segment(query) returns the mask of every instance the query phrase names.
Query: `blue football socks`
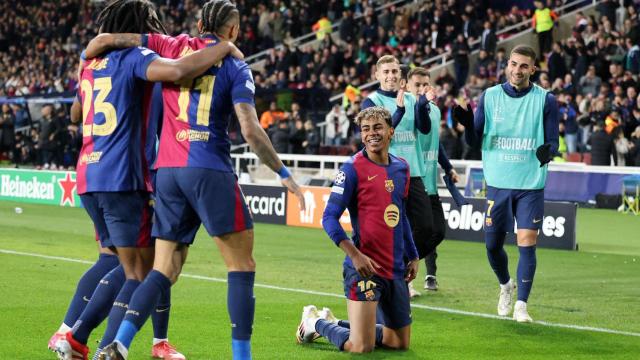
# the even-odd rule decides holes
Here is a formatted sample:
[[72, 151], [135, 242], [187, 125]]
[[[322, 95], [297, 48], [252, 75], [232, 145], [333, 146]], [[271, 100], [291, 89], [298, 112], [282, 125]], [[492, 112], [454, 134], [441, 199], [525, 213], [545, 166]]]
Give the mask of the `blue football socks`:
[[255, 277], [255, 272], [245, 272], [235, 271], [228, 273], [228, 283], [227, 306], [232, 326], [232, 351], [234, 360], [247, 360], [251, 359], [251, 351], [250, 342], [254, 317], [255, 307], [255, 300], [253, 292]]
[[99, 345], [100, 348], [103, 348], [112, 342], [123, 319], [128, 308], [130, 300], [134, 292], [139, 286], [141, 283], [137, 280], [130, 279], [126, 280], [114, 302], [113, 306], [109, 313], [107, 327]]
[[129, 308], [117, 332], [115, 339], [128, 349], [136, 334], [154, 310], [163, 293], [168, 292], [171, 286], [171, 281], [159, 271], [152, 270], [147, 276], [134, 293], [129, 304]]
[[517, 290], [518, 294], [517, 299], [521, 301], [527, 302], [531, 290], [537, 264], [536, 253], [536, 245], [531, 246], [519, 246], [519, 252], [520, 254], [517, 271], [518, 283], [518, 288]]
[[99, 284], [93, 294], [90, 301], [76, 323], [73, 328], [73, 337], [81, 343], [86, 344], [90, 334], [108, 315], [113, 305], [115, 299], [122, 287], [126, 279], [123, 268], [119, 265], [100, 280]]
[[151, 315], [153, 328], [153, 335], [155, 339], [168, 339], [168, 328], [171, 304], [171, 293], [170, 288], [167, 291], [162, 293], [155, 310]]
[[348, 341], [350, 333], [350, 329], [332, 323], [323, 319], [319, 319], [316, 323], [316, 331], [328, 340], [333, 344], [340, 350], [344, 350], [344, 344]]
[[487, 252], [488, 260], [500, 283], [501, 284], [506, 284], [510, 278], [508, 267], [508, 258], [504, 248], [506, 233], [502, 232], [485, 232], [485, 241]]
[[95, 264], [83, 274], [77, 285], [76, 291], [72, 299], [64, 319], [63, 323], [69, 327], [72, 327], [85, 309], [101, 279], [112, 270], [119, 265], [119, 261], [117, 255], [104, 254], [100, 254]]

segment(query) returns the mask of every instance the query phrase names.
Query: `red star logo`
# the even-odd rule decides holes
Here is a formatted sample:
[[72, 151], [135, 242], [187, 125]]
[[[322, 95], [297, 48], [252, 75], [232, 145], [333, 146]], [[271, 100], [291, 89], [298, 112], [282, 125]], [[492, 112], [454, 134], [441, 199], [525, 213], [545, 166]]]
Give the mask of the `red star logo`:
[[71, 173], [67, 171], [65, 179], [58, 179], [58, 183], [61, 188], [63, 192], [60, 205], [64, 207], [67, 203], [71, 206], [75, 206], [74, 190], [76, 189], [76, 180], [71, 178]]

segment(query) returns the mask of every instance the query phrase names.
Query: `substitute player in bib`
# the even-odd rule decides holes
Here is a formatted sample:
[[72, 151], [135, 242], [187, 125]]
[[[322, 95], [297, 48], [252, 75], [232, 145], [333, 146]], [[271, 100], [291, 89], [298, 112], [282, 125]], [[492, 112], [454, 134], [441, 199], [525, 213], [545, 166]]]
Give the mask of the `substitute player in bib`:
[[[430, 291], [436, 291], [438, 287], [436, 276], [437, 267], [436, 263], [437, 255], [436, 247], [443, 241], [446, 229], [444, 214], [441, 201], [438, 194], [437, 181], [438, 172], [437, 165], [439, 164], [454, 184], [458, 181], [458, 175], [449, 161], [444, 148], [439, 141], [439, 131], [441, 116], [440, 110], [433, 101], [436, 97], [431, 86], [429, 73], [425, 68], [415, 67], [407, 73], [407, 91], [417, 97], [424, 93], [429, 103], [429, 115], [432, 130], [427, 134], [418, 133], [418, 141], [421, 147], [424, 162], [425, 174], [422, 178], [428, 197], [431, 210], [431, 226], [432, 230], [430, 242], [423, 247], [434, 247], [425, 257], [426, 269], [426, 275], [424, 283], [424, 289]], [[410, 292], [412, 297], [421, 295], [410, 284]]]
[[[153, 244], [150, 237], [151, 223], [150, 194], [152, 190], [149, 169], [144, 152], [145, 146], [146, 125], [143, 121], [143, 105], [139, 95], [143, 93], [146, 81], [181, 81], [192, 78], [202, 73], [219, 60], [219, 49], [210, 48], [177, 61], [161, 58], [148, 48], [132, 48], [124, 50], [113, 51], [85, 63], [80, 76], [80, 95], [82, 106], [83, 130], [83, 144], [77, 166], [77, 183], [82, 202], [93, 222], [100, 239], [101, 245], [115, 249], [127, 277], [114, 302], [109, 296], [93, 296], [72, 330], [56, 343], [56, 350], [60, 359], [86, 359], [88, 351], [86, 344], [91, 332], [104, 318], [105, 312], [109, 312], [109, 322], [120, 322], [132, 294], [151, 268], [153, 257]], [[145, 0], [117, 0], [108, 5], [98, 17], [101, 31], [157, 31], [159, 22], [152, 4]], [[234, 46], [229, 43], [225, 43], [230, 49]]]
[[422, 178], [425, 176], [425, 164], [423, 160], [422, 146], [418, 139], [418, 134], [429, 134], [431, 130], [431, 121], [429, 117], [430, 108], [426, 98], [423, 93], [418, 97], [404, 91], [401, 85], [402, 76], [399, 61], [391, 55], [385, 55], [378, 60], [376, 66], [376, 77], [380, 83], [380, 88], [368, 96], [363, 103], [363, 108], [374, 106], [382, 106], [392, 114], [392, 127], [394, 127], [394, 136], [390, 146], [389, 152], [406, 160], [410, 167], [410, 179], [409, 198], [407, 204], [407, 213], [411, 226], [413, 238], [420, 258], [424, 258], [428, 253], [435, 249], [435, 245], [431, 243], [433, 230], [431, 208]]
[[512, 49], [506, 70], [508, 82], [486, 89], [481, 96], [474, 116], [468, 104], [460, 104], [454, 108], [454, 117], [466, 127], [465, 138], [470, 145], [481, 143], [484, 175], [487, 183], [487, 206], [485, 216], [485, 238], [489, 262], [497, 277], [501, 288], [498, 305], [498, 315], [508, 316], [512, 309], [512, 298], [516, 285], [509, 274], [507, 253], [503, 249], [506, 233], [514, 231], [514, 217], [517, 224], [517, 243], [520, 255], [517, 270], [517, 301], [513, 309], [513, 318], [519, 322], [532, 322], [527, 306], [536, 268], [536, 249], [537, 233], [541, 227], [544, 209], [544, 188], [547, 175], [547, 165], [552, 159], [558, 148], [558, 108], [555, 96], [531, 82], [530, 78], [536, 71], [535, 63], [536, 53], [530, 46], [519, 45]]
[[[349, 320], [348, 324], [339, 324], [327, 308], [319, 314], [313, 305], [305, 306], [297, 335], [298, 343], [309, 342], [319, 335], [324, 336], [341, 350], [354, 353], [371, 352], [376, 346], [402, 350], [409, 348], [411, 315], [407, 282], [416, 277], [418, 256], [411, 234], [410, 227], [405, 208], [409, 189], [409, 167], [405, 161], [389, 153], [389, 144], [394, 133], [389, 112], [381, 107], [373, 107], [360, 111], [355, 122], [360, 126], [362, 142], [366, 147], [342, 166], [335, 179], [331, 194], [323, 216], [323, 227], [333, 242], [345, 252], [346, 256], [343, 264], [344, 286]], [[350, 240], [338, 221], [345, 209], [349, 210], [354, 235]], [[381, 313], [385, 325], [376, 325], [376, 311]], [[410, 261], [405, 265], [405, 254]]]
[[[254, 105], [254, 84], [249, 67], [246, 63], [227, 56], [222, 63], [210, 68], [205, 74], [195, 80], [176, 85], [169, 83], [163, 84], [164, 118], [157, 164], [156, 216], [152, 234], [157, 237], [155, 259], [153, 269], [135, 293], [113, 343], [106, 347], [101, 355], [103, 359], [126, 359], [131, 342], [146, 320], [162, 293], [167, 292], [177, 280], [187, 256], [187, 252], [201, 223], [214, 239], [222, 255], [228, 270], [228, 307], [231, 323], [233, 359], [251, 359], [250, 343], [255, 303], [253, 288], [255, 273], [255, 262], [252, 256], [253, 240], [253, 223], [235, 176], [230, 155], [230, 143], [227, 130], [231, 113], [235, 110], [244, 137], [261, 161], [281, 176], [283, 184], [300, 199], [300, 204], [304, 207], [303, 197], [298, 186], [277, 156], [266, 134], [259, 125]], [[240, 13], [229, 0], [213, 0], [204, 5], [198, 27], [203, 36], [195, 39], [185, 35], [173, 38], [160, 35], [150, 35], [142, 40], [161, 54], [175, 58], [226, 40], [233, 41], [238, 37]], [[123, 40], [141, 41], [140, 35], [134, 36]]]

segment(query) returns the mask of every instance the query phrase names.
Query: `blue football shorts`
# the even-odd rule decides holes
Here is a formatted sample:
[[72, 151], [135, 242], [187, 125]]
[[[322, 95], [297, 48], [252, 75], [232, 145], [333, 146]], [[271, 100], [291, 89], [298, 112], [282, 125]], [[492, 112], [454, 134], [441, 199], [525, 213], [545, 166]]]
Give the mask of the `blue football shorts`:
[[524, 229], [539, 230], [542, 224], [544, 211], [544, 189], [532, 190], [524, 190], [502, 189], [489, 186], [487, 189], [487, 205], [485, 215], [484, 231], [489, 232], [514, 232], [514, 218], [517, 223], [518, 229]]
[[235, 174], [202, 168], [159, 168], [156, 176], [155, 209], [155, 216], [152, 234], [155, 238], [179, 242], [183, 244], [192, 244], [198, 229], [202, 223], [209, 235], [214, 236], [243, 231], [253, 228], [253, 222]]
[[404, 327], [410, 325], [412, 321], [411, 316], [410, 299], [408, 285], [404, 279], [388, 279], [375, 275], [368, 278], [364, 278], [350, 265], [344, 264], [343, 269], [344, 289], [346, 298], [353, 301], [378, 301], [377, 311], [381, 312], [384, 320], [384, 326], [393, 329], [399, 329]]
[[83, 206], [94, 223], [95, 231], [102, 247], [149, 247], [154, 245], [151, 236], [151, 231], [153, 212], [152, 201], [149, 193], [145, 191], [127, 191], [125, 192], [91, 192], [80, 195]]

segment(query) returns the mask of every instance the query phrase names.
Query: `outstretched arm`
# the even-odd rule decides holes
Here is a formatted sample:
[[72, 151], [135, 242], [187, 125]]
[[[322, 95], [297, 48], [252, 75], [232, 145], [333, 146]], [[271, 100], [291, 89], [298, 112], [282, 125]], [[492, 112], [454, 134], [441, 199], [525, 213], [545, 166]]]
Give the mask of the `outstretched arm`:
[[226, 41], [222, 41], [214, 46], [208, 47], [176, 60], [163, 58], [158, 58], [148, 65], [146, 76], [148, 81], [156, 81], [177, 82], [192, 79], [202, 74], [221, 60], [236, 48], [233, 43]]
[[282, 177], [282, 184], [298, 198], [301, 209], [305, 208], [304, 197], [298, 185], [290, 175], [288, 171], [278, 156], [263, 128], [260, 126], [254, 105], [242, 102], [234, 104], [235, 111], [241, 127], [241, 133], [253, 151], [265, 165]]
[[139, 46], [143, 46], [142, 41], [142, 35], [133, 33], [121, 33], [117, 34], [103, 33], [98, 35], [90, 41], [85, 50], [85, 55], [87, 59], [98, 57], [99, 55], [108, 50], [116, 48], [123, 48]]

